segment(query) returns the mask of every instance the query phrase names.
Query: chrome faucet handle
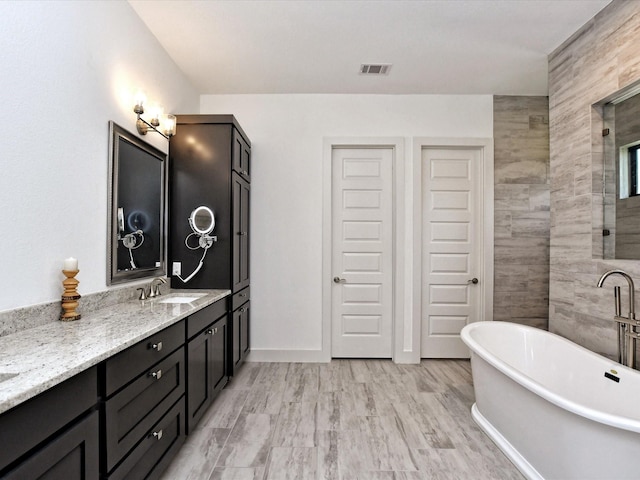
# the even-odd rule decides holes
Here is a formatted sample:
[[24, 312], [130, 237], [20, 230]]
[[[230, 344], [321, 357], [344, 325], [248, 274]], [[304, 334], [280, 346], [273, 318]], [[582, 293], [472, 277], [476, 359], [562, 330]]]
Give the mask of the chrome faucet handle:
[[153, 298], [162, 294], [160, 290], [160, 285], [162, 284], [166, 284], [167, 282], [165, 278], [161, 277], [156, 277], [150, 282], [149, 289], [149, 298]]
[[136, 288], [138, 289], [136, 290], [141, 292], [139, 298], [139, 300], [146, 300], [148, 297], [145, 291], [145, 288]]

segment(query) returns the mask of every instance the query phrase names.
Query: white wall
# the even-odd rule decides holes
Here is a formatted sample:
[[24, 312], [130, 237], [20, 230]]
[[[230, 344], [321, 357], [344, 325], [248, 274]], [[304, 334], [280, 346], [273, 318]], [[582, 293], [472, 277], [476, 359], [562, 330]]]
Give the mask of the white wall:
[[[407, 271], [402, 275], [410, 283], [412, 276], [411, 238], [412, 200], [412, 137], [493, 137], [493, 101], [491, 96], [377, 95], [203, 95], [201, 99], [201, 114], [234, 114], [252, 141], [252, 205], [251, 218], [252, 240], [251, 248], [252, 318], [251, 345], [258, 358], [281, 358], [281, 350], [289, 351], [292, 358], [304, 358], [300, 353], [321, 350], [322, 258], [322, 183], [323, 139], [327, 137], [404, 137], [405, 185], [407, 234], [405, 243]], [[409, 286], [405, 295], [409, 313], [412, 299]], [[410, 324], [410, 318], [398, 319]]]
[[[0, 101], [3, 107], [0, 124], [3, 140], [0, 144], [0, 220], [0, 258], [5, 271], [0, 282], [0, 310], [60, 299], [63, 258], [76, 255], [80, 264], [80, 294], [86, 294], [106, 289], [106, 222], [107, 210], [108, 120], [113, 120], [129, 130], [135, 130], [130, 97], [141, 86], [169, 112], [198, 112], [198, 97], [196, 91], [125, 1], [59, 2], [32, 2], [4, 1], [0, 3], [0, 62]], [[321, 348], [321, 292], [322, 152], [324, 137], [379, 136], [405, 137], [407, 220], [411, 220], [411, 136], [456, 137], [492, 137], [492, 100], [490, 96], [256, 95], [201, 96], [201, 113], [234, 113], [253, 141], [254, 175], [252, 181], [252, 286], [253, 316], [252, 349], [317, 350]], [[165, 151], [167, 143], [157, 135], [146, 138]], [[411, 253], [409, 233], [406, 248]], [[411, 270], [403, 274], [410, 281]]]
[[[80, 294], [86, 294], [106, 289], [106, 230], [107, 208], [108, 121], [113, 120], [130, 131], [136, 130], [131, 98], [136, 89], [143, 87], [149, 99], [156, 99], [169, 111], [198, 111], [198, 93], [125, 1], [52, 2], [1, 1], [0, 6], [0, 93], [2, 141], [0, 145], [0, 216], [2, 228], [0, 235], [0, 256], [3, 272], [0, 282], [0, 310], [60, 299], [62, 277], [61, 272], [63, 258], [74, 256], [79, 259]], [[165, 152], [168, 143], [155, 133], [146, 137]]]

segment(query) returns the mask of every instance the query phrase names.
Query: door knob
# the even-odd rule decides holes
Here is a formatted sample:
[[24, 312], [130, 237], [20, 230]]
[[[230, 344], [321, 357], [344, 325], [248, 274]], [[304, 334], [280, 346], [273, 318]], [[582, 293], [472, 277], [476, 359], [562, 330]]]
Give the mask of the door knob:
[[480, 281], [476, 278], [475, 278], [468, 280], [467, 284], [478, 284], [479, 282]]
[[346, 283], [346, 279], [341, 278], [336, 276], [336, 277], [333, 278], [333, 282], [337, 284], [340, 283]]

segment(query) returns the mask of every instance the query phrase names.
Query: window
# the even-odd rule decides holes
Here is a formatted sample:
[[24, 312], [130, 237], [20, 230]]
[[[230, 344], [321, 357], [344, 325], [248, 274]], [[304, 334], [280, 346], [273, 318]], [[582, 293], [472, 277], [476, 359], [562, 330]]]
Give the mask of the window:
[[628, 148], [629, 170], [629, 196], [633, 196], [640, 195], [639, 172], [640, 167], [639, 160], [639, 156], [638, 152], [640, 148], [640, 145], [636, 145]]
[[622, 199], [640, 195], [640, 142], [636, 142], [620, 147], [619, 152], [619, 181], [618, 198]]

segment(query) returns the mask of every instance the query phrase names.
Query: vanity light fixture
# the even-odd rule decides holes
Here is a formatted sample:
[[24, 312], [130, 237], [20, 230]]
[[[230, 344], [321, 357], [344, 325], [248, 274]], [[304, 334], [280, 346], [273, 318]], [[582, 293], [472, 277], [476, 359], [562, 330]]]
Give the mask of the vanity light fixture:
[[158, 106], [149, 109], [151, 116], [150, 120], [146, 120], [142, 116], [145, 112], [146, 96], [140, 91], [135, 98], [135, 104], [133, 110], [137, 115], [136, 127], [139, 134], [146, 135], [150, 130], [158, 133], [168, 140], [176, 133], [176, 119], [175, 115], [167, 114], [162, 114], [162, 108]]

